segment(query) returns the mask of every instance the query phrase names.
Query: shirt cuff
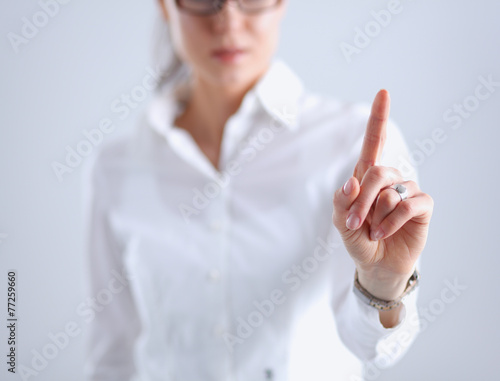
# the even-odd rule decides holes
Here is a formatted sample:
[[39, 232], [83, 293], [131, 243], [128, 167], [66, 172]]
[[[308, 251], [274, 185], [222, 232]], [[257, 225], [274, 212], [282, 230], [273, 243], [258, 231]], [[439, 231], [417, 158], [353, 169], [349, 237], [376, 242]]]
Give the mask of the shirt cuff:
[[406, 305], [404, 301], [401, 303], [402, 307], [400, 311], [398, 319], [398, 323], [394, 326], [390, 328], [384, 327], [380, 321], [379, 311], [373, 307], [365, 303], [358, 297], [354, 294], [357, 303], [361, 313], [360, 315], [361, 319], [366, 325], [371, 326], [374, 330], [383, 335], [398, 330], [402, 326], [406, 318]]
[[419, 320], [416, 303], [418, 290], [414, 290], [413, 292], [406, 296], [402, 303], [402, 307], [400, 311], [398, 324], [390, 328], [384, 327], [380, 321], [379, 311], [373, 307], [364, 303], [351, 289], [346, 300], [348, 315], [342, 317], [341, 327], [346, 330], [347, 338], [351, 350], [363, 361], [367, 363], [371, 362], [376, 364], [377, 368], [381, 369], [389, 367], [396, 363], [408, 349], [415, 338], [419, 330]]

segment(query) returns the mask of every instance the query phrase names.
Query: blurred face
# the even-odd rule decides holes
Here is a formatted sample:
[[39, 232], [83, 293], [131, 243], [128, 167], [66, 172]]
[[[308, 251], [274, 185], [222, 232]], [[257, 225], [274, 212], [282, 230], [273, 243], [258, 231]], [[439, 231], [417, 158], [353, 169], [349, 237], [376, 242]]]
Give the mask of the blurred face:
[[254, 81], [263, 74], [278, 45], [280, 23], [285, 11], [286, 0], [283, 0], [275, 6], [256, 13], [246, 13], [240, 9], [236, 1], [231, 0], [227, 1], [218, 13], [206, 15], [194, 15], [178, 7], [175, 0], [159, 0], [163, 14], [169, 25], [174, 48], [179, 57], [190, 66], [196, 79], [206, 81], [218, 86], [229, 87], [239, 87]]

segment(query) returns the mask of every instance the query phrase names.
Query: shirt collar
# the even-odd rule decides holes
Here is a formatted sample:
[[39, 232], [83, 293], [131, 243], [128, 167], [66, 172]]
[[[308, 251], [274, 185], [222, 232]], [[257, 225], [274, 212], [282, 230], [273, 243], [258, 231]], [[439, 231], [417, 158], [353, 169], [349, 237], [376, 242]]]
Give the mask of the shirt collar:
[[[304, 88], [302, 81], [288, 65], [281, 58], [273, 58], [267, 71], [258, 81], [254, 87], [248, 91], [243, 100], [238, 112], [245, 111], [257, 105], [272, 118], [276, 119], [291, 130], [298, 129], [298, 102]], [[189, 77], [185, 78], [165, 91], [156, 94], [147, 111], [147, 115], [151, 126], [163, 135], [172, 129], [174, 120], [183, 111], [188, 94], [188, 85]], [[260, 102], [254, 102], [256, 98]]]
[[269, 69], [265, 74], [258, 82], [255, 89], [256, 93], [261, 105], [270, 116], [278, 119], [286, 126], [293, 130], [298, 127], [298, 101], [303, 89], [303, 83], [295, 73], [285, 62], [278, 58], [274, 58]]

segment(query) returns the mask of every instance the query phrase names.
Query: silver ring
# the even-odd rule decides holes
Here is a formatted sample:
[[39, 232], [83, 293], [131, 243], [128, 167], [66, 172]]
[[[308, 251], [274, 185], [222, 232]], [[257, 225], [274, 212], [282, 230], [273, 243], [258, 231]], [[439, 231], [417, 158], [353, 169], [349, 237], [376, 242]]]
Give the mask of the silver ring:
[[390, 187], [395, 190], [396, 190], [400, 197], [402, 201], [408, 198], [408, 193], [407, 189], [404, 185], [400, 184], [396, 184]]

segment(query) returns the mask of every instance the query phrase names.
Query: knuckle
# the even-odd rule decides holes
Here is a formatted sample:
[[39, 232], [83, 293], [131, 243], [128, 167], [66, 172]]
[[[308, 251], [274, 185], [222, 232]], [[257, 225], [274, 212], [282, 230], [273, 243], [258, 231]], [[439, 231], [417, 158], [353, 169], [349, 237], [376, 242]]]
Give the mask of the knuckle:
[[384, 229], [384, 231], [391, 231], [396, 230], [398, 226], [397, 225], [397, 220], [394, 218], [389, 217], [383, 222], [388, 225], [386, 226], [390, 229]]
[[400, 204], [402, 209], [405, 214], [410, 215], [413, 213], [414, 208], [411, 202], [405, 201], [407, 202], [401, 202]]
[[393, 191], [392, 193], [390, 190], [386, 190], [380, 194], [377, 204], [383, 209], [387, 209], [391, 208], [394, 203], [394, 200], [392, 196]]
[[403, 176], [401, 171], [397, 168], [392, 168], [393, 171], [396, 175], [397, 176], [402, 178]]
[[362, 195], [356, 200], [353, 206], [353, 210], [359, 212], [359, 213], [363, 213], [363, 211], [367, 210], [371, 207], [372, 203], [370, 203], [368, 197], [367, 199], [367, 195]]
[[432, 210], [434, 207], [434, 199], [428, 194], [424, 194], [424, 196], [431, 208]]
[[417, 183], [413, 180], [409, 180], [405, 182], [408, 189], [414, 189], [414, 192], [416, 195], [419, 191], [419, 187]]
[[334, 208], [332, 214], [332, 220], [335, 226], [337, 226], [338, 215], [338, 211]]
[[340, 205], [341, 201], [342, 188], [340, 188], [336, 190], [333, 196], [333, 203], [334, 207]]
[[414, 189], [419, 189], [419, 187], [417, 183], [413, 180], [408, 180], [407, 183], [409, 186], [416, 188]]
[[373, 173], [376, 177], [385, 178], [387, 175], [387, 168], [386, 168], [382, 166], [374, 166], [373, 169]]
[[372, 166], [368, 171], [368, 175], [372, 181], [379, 182], [382, 180], [386, 177], [386, 169], [380, 166]]

